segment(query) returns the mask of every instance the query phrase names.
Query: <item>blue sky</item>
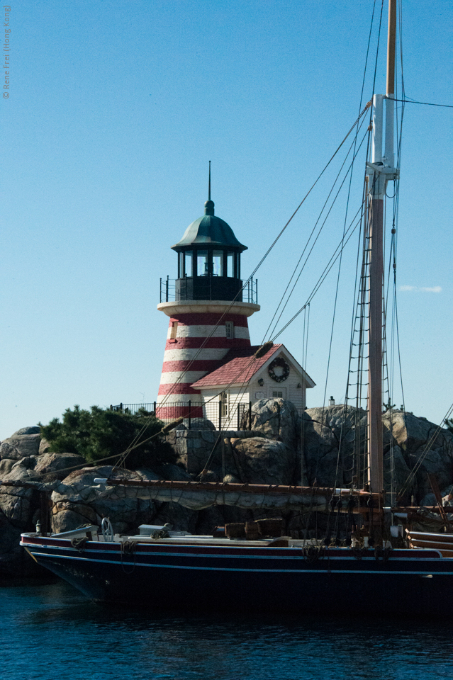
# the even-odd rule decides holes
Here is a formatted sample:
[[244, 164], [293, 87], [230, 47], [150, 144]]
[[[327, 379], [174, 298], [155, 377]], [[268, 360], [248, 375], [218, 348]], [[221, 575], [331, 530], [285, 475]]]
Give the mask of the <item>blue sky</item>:
[[[1, 229], [2, 346], [0, 439], [21, 427], [60, 416], [67, 406], [153, 401], [157, 394], [168, 319], [157, 311], [159, 278], [176, 274], [176, 254], [169, 247], [180, 239], [187, 225], [202, 214], [207, 192], [207, 165], [212, 162], [215, 209], [249, 248], [243, 257], [243, 274], [253, 269], [356, 118], [373, 0], [335, 2], [251, 0], [84, 1], [18, 1], [11, 6], [11, 73], [9, 98], [1, 101], [2, 194]], [[453, 400], [452, 335], [451, 109], [406, 105], [403, 143], [398, 258], [399, 307], [406, 407], [415, 413], [439, 422]], [[451, 104], [451, 6], [447, 0], [403, 1], [404, 78], [409, 98]], [[259, 344], [338, 168], [338, 163], [306, 202], [258, 274], [262, 310], [249, 321], [253, 343]], [[309, 406], [322, 405], [337, 271], [333, 270], [312, 304], [307, 369], [318, 385], [308, 395]], [[345, 391], [356, 246], [354, 237], [343, 258], [328, 391], [341, 403]], [[283, 318], [287, 320], [304, 301], [342, 234], [346, 195], [341, 195]], [[279, 338], [299, 360], [302, 349], [300, 318]], [[350, 203], [351, 215], [359, 207], [363, 161], [357, 168]], [[378, 66], [377, 91], [385, 90], [384, 48]], [[371, 65], [365, 88], [365, 100], [371, 96]]]

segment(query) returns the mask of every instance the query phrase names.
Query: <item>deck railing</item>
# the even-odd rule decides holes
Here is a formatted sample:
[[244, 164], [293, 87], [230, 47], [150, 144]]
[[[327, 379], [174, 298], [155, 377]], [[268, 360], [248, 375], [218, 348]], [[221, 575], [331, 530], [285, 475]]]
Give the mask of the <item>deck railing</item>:
[[[171, 302], [189, 299], [194, 299], [190, 286], [182, 287], [180, 284], [176, 285], [178, 280], [172, 279], [168, 276], [164, 279], [160, 277], [160, 289], [159, 293], [160, 303], [165, 302]], [[201, 294], [203, 299], [209, 300], [218, 298], [217, 293], [219, 277], [197, 277], [197, 300]], [[258, 279], [254, 280], [250, 278], [244, 284], [240, 298], [242, 302], [258, 304]], [[192, 280], [188, 279], [189, 283]], [[227, 278], [226, 281], [231, 281]], [[233, 298], [235, 293], [232, 293]]]

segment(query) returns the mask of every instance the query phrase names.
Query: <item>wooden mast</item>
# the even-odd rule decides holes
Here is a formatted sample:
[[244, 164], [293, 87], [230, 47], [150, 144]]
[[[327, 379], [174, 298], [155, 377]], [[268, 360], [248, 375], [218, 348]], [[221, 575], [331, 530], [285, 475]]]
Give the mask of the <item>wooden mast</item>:
[[[396, 0], [389, 0], [389, 17], [387, 63], [387, 96], [374, 94], [373, 99], [373, 120], [372, 161], [368, 163], [369, 191], [369, 243], [370, 255], [369, 322], [368, 403], [368, 458], [370, 491], [377, 493], [384, 489], [383, 470], [383, 445], [382, 412], [383, 402], [382, 373], [383, 299], [384, 258], [383, 245], [384, 201], [388, 179], [394, 179], [396, 175], [393, 158], [393, 99], [388, 99], [394, 95], [396, 19]], [[384, 99], [386, 106], [384, 127]]]

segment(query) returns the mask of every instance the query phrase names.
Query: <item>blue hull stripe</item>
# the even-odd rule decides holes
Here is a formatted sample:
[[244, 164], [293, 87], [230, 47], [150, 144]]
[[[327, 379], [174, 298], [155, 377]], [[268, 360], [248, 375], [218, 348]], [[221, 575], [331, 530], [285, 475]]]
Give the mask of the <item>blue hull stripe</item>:
[[[30, 551], [37, 557], [47, 557], [57, 559], [74, 560], [80, 562], [92, 562], [108, 564], [114, 564], [125, 567], [130, 566], [138, 567], [176, 569], [208, 571], [249, 572], [254, 572], [277, 573], [283, 571], [280, 569], [256, 568], [257, 569], [249, 568], [211, 567], [144, 563], [136, 562], [96, 559], [70, 555], [59, 555]], [[427, 575], [438, 576], [453, 576], [453, 572], [434, 572], [434, 574], [429, 570], [425, 572], [417, 571], [411, 571], [359, 570], [338, 569], [334, 567], [325, 569], [285, 569], [283, 573], [339, 573], [358, 574], [365, 575], [369, 574], [390, 575], [404, 575], [423, 576]]]

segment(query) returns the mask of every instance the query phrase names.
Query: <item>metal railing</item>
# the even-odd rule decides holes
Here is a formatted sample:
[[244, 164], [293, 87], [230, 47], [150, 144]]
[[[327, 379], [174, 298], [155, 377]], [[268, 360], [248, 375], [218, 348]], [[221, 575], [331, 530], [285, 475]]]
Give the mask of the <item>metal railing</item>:
[[[160, 286], [159, 295], [160, 303], [165, 302], [171, 302], [188, 299], [193, 299], [192, 293], [190, 293], [190, 287], [184, 290], [180, 287], [178, 292], [176, 283], [178, 279], [172, 279], [167, 275], [166, 279], [160, 278]], [[254, 280], [250, 278], [244, 284], [242, 291], [242, 302], [258, 304], [258, 279]], [[218, 288], [210, 285], [214, 281], [217, 285], [220, 279], [216, 277], [206, 277], [206, 281], [205, 285], [198, 283], [197, 288], [197, 296], [200, 296], [200, 288], [204, 299], [218, 299], [214, 291]], [[202, 280], [205, 277], [197, 277], [198, 280]], [[228, 281], [232, 281], [232, 279], [225, 279]], [[235, 297], [233, 292], [232, 297]]]
[[110, 410], [126, 413], [133, 415], [142, 409], [165, 422], [170, 422], [183, 416], [185, 426], [189, 429], [198, 429], [199, 419], [208, 419], [217, 430], [227, 429], [232, 430], [250, 429], [252, 402], [240, 403], [231, 407], [222, 401], [201, 402], [188, 400], [189, 401], [172, 402], [161, 405], [157, 402], [146, 403], [110, 405]]

